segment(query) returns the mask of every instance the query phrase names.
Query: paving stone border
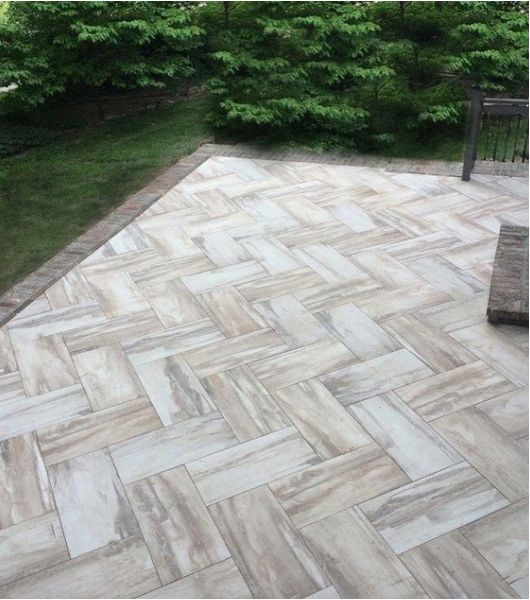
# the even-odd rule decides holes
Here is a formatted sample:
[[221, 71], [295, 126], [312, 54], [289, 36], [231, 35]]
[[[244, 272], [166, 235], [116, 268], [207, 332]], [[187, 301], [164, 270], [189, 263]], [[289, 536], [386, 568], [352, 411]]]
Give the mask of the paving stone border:
[[[462, 163], [436, 160], [428, 161], [386, 158], [368, 155], [348, 155], [337, 153], [329, 153], [323, 154], [290, 150], [274, 150], [242, 144], [233, 145], [205, 143], [192, 153], [175, 163], [140, 191], [128, 197], [124, 203], [60, 251], [49, 260], [15, 285], [0, 297], [0, 327], [39, 296], [51, 285], [111, 238], [212, 155], [275, 160], [282, 160], [383, 168], [390, 171], [452, 176], [461, 176]], [[528, 165], [523, 165], [508, 163], [477, 163], [473, 173], [528, 176]]]

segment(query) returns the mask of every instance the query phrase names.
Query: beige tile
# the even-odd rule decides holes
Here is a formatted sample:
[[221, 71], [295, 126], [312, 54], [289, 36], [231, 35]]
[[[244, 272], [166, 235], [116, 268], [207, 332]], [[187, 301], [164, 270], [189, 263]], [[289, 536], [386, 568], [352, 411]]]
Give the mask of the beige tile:
[[341, 596], [345, 598], [426, 598], [423, 590], [358, 508], [352, 508], [336, 514], [303, 528], [302, 533], [313, 553], [321, 564], [325, 573]]
[[[333, 221], [277, 234], [275, 237], [285, 246], [289, 248], [298, 246], [302, 246], [323, 243], [332, 245], [336, 250], [345, 255], [350, 243], [357, 239], [358, 236], [354, 236], [351, 229], [339, 221]], [[339, 250], [339, 242], [341, 242]]]
[[429, 421], [457, 411], [514, 390], [514, 385], [491, 367], [482, 361], [476, 361], [443, 373], [438, 374], [396, 389], [397, 394], [415, 411], [425, 420]]
[[496, 488], [512, 502], [522, 498], [528, 496], [528, 458], [517, 442], [492, 421], [482, 412], [472, 407], [443, 417], [433, 422], [432, 426], [467, 460], [477, 468]]
[[231, 557], [220, 535], [185, 468], [179, 467], [131, 484], [127, 488], [128, 495], [162, 583], [166, 584]]
[[77, 383], [79, 378], [70, 354], [61, 335], [57, 334], [44, 336], [32, 336], [20, 335], [12, 333], [11, 337], [24, 388], [27, 396], [34, 396], [62, 389]]
[[140, 285], [141, 291], [164, 327], [167, 328], [203, 319], [207, 316], [198, 302], [182, 283], [178, 280], [170, 280], [157, 283], [148, 282]]
[[61, 524], [55, 511], [22, 522], [16, 525], [0, 530], [0, 585], [6, 584], [19, 578], [28, 576], [34, 573], [70, 559], [62, 532]]
[[300, 292], [304, 290], [313, 290], [323, 284], [325, 281], [310, 268], [299, 268], [287, 272], [267, 276], [238, 286], [238, 289], [245, 298], [251, 303], [256, 302], [265, 301], [275, 297], [291, 293]]
[[458, 531], [440, 537], [402, 554], [401, 559], [429, 595], [433, 598], [511, 598], [516, 597], [510, 588], [493, 568], [481, 556]]
[[252, 598], [251, 593], [232, 559], [228, 559], [160, 588], [140, 597], [143, 598], [167, 599], [182, 598], [193, 599], [216, 598], [236, 599], [245, 598]]
[[362, 250], [373, 249], [393, 244], [407, 239], [403, 233], [389, 226], [384, 226], [358, 233], [356, 235], [341, 239], [337, 241], [332, 240], [328, 241], [325, 238], [318, 241], [329, 243], [340, 253], [346, 256], [353, 254]]
[[144, 390], [141, 385], [135, 372], [119, 344], [115, 344], [79, 353], [73, 356], [74, 362], [82, 384], [92, 407], [96, 411], [135, 399], [145, 394]]
[[[206, 256], [199, 251], [198, 255], [190, 256], [185, 256], [178, 258], [168, 259], [145, 270], [136, 272], [132, 276], [133, 280], [142, 287], [142, 289], [174, 281], [183, 276], [190, 275], [213, 269], [215, 266]], [[179, 289], [182, 287], [187, 290], [183, 284], [178, 284]]]
[[72, 353], [82, 352], [104, 346], [118, 343], [157, 331], [162, 330], [162, 324], [151, 309], [140, 313], [135, 313], [133, 318], [129, 315], [114, 318], [91, 326], [80, 327], [66, 333], [63, 337], [66, 343], [68, 350]]
[[185, 353], [186, 359], [199, 378], [204, 377], [247, 364], [254, 361], [283, 352], [288, 348], [279, 335], [268, 329], [264, 329], [208, 345]]
[[111, 446], [111, 453], [121, 479], [126, 484], [142, 479], [232, 446], [237, 442], [233, 434], [224, 420], [218, 413], [209, 413], [206, 415], [192, 418], [182, 422], [139, 436], [118, 444]]
[[49, 466], [105, 447], [123, 441], [141, 434], [161, 428], [161, 423], [149, 400], [145, 398], [140, 398], [121, 404], [38, 430], [38, 440], [45, 464]]
[[448, 295], [435, 287], [427, 283], [390, 290], [384, 289], [377, 289], [370, 293], [360, 298], [355, 302], [358, 307], [372, 319], [379, 322], [394, 318], [434, 306], [438, 306], [441, 302], [445, 302], [451, 299]]
[[346, 279], [358, 277], [363, 275], [359, 268], [354, 265], [349, 259], [343, 256], [329, 245], [321, 244], [306, 245], [302, 248], [295, 248], [293, 251], [298, 258], [310, 267], [325, 280], [332, 283]]
[[0, 327], [0, 375], [2, 375], [16, 371], [18, 368], [16, 364], [15, 357], [12, 347], [7, 327]]
[[279, 389], [345, 366], [357, 361], [353, 354], [341, 343], [331, 338], [327, 338], [316, 343], [262, 360], [251, 365], [253, 371], [267, 389], [272, 390]]
[[362, 273], [354, 279], [331, 283], [326, 283], [300, 290], [294, 291], [294, 295], [302, 302], [307, 309], [313, 312], [318, 311], [328, 310], [336, 306], [353, 303], [358, 304], [364, 299], [374, 295], [380, 289], [380, 285], [367, 275]]
[[271, 433], [187, 464], [188, 470], [206, 504], [211, 504], [308, 467], [320, 460], [294, 427], [287, 428]]
[[393, 337], [417, 356], [436, 373], [441, 373], [474, 361], [476, 357], [462, 345], [458, 343], [443, 331], [429, 324], [425, 323], [411, 314], [386, 321], [383, 326]]
[[295, 525], [302, 527], [404, 484], [409, 481], [408, 477], [385, 453], [377, 444], [371, 443], [350, 452], [305, 469], [272, 483], [270, 487]]
[[401, 345], [382, 328], [362, 311], [353, 304], [345, 304], [317, 313], [318, 318], [331, 332], [343, 342], [360, 361], [365, 361], [400, 349]]
[[54, 510], [54, 502], [45, 467], [38, 446], [35, 434], [27, 434], [17, 437], [13, 437], [0, 443], [0, 530]]
[[183, 352], [189, 349], [207, 345], [213, 342], [224, 339], [224, 337], [215, 324], [209, 319], [203, 319], [136, 338], [123, 343], [123, 347], [134, 366], [138, 365]]
[[193, 239], [195, 243], [208, 257], [216, 267], [223, 267], [246, 261], [252, 258], [242, 245], [237, 242], [227, 233], [223, 231], [216, 231]]
[[198, 296], [199, 301], [207, 314], [227, 338], [234, 337], [255, 331], [267, 327], [267, 323], [261, 318], [259, 314], [234, 287], [227, 286]]
[[126, 497], [124, 489], [119, 479], [110, 456], [106, 450], [99, 450], [49, 467], [49, 475], [69, 551], [72, 558], [104, 546], [114, 541], [122, 540], [138, 533], [138, 526]]
[[371, 249], [358, 252], [351, 256], [351, 260], [363, 271], [383, 287], [390, 289], [413, 286], [422, 283], [421, 279], [414, 273], [380, 249]]
[[528, 436], [529, 430], [528, 424], [529, 418], [529, 407], [528, 405], [529, 393], [528, 387], [511, 391], [481, 403], [476, 407], [483, 412], [492, 420], [509, 434], [517, 438], [521, 438]]
[[441, 252], [456, 247], [456, 252], [461, 249], [457, 247], [464, 245], [461, 240], [443, 231], [434, 231], [436, 232], [406, 239], [393, 243], [384, 247], [385, 252], [397, 260], [408, 260], [428, 255], [437, 254]]
[[440, 256], [426, 256], [408, 262], [407, 266], [415, 273], [455, 299], [463, 299], [468, 298], [483, 291], [484, 285], [480, 282]]
[[[260, 487], [213, 505], [211, 511], [241, 572], [254, 596], [260, 598], [286, 598], [306, 596], [325, 587], [328, 583], [315, 560], [268, 488]], [[264, 528], [263, 522], [269, 524]]]
[[77, 266], [50, 287], [46, 292], [46, 296], [48, 299], [52, 309], [57, 309], [89, 302], [93, 302], [95, 298], [81, 269]]
[[529, 577], [527, 576], [516, 581], [511, 584], [511, 588], [515, 591], [519, 598], [529, 598]]
[[211, 375], [203, 379], [202, 383], [210, 395], [218, 410], [222, 413], [230, 427], [241, 443], [268, 433], [287, 427], [290, 423], [276, 403], [247, 366], [243, 366]]
[[319, 378], [327, 388], [341, 403], [345, 405], [393, 390], [412, 382], [420, 380], [432, 375], [432, 370], [428, 367], [414, 355], [404, 348], [391, 353], [363, 362], [337, 370]]
[[215, 410], [214, 406], [205, 390], [184, 358], [180, 355], [174, 355], [165, 357], [147, 363], [136, 365], [136, 371], [141, 380], [149, 398], [158, 414], [163, 424], [167, 426], [187, 419], [196, 416], [204, 415]]
[[24, 400], [26, 397], [20, 375], [18, 371], [14, 371], [0, 376], [0, 405], [7, 401], [15, 399], [18, 402]]
[[515, 504], [511, 505], [468, 525], [462, 529], [462, 533], [501, 575], [505, 579], [511, 583], [528, 576], [528, 499], [523, 499]]
[[528, 385], [528, 353], [513, 342], [493, 325], [486, 323], [479, 324], [450, 333], [452, 337], [464, 345], [477, 356], [490, 365], [519, 387]]
[[415, 480], [443, 469], [461, 461], [461, 456], [396, 395], [391, 392], [383, 395], [370, 398], [350, 406], [351, 411], [368, 432], [379, 444], [401, 467], [411, 480]]
[[463, 462], [456, 465], [377, 497], [360, 505], [362, 511], [396, 553], [401, 553], [460, 527], [509, 504], [508, 500], [503, 496], [483, 477], [473, 467]]
[[288, 249], [282, 245], [279, 241], [273, 238], [255, 237], [242, 242], [247, 252], [256, 260], [271, 274], [277, 274], [281, 273], [302, 267], [303, 263]]
[[82, 387], [78, 384], [63, 389], [27, 398], [15, 395], [0, 403], [0, 440], [30, 432], [54, 424], [85, 415], [91, 412], [90, 405]]
[[320, 458], [325, 460], [370, 443], [372, 440], [347, 411], [316, 378], [308, 380], [276, 391], [274, 396], [280, 406], [291, 421], [313, 448]]
[[204, 271], [196, 274], [183, 276], [182, 281], [192, 294], [202, 294], [227, 285], [236, 285], [251, 281], [267, 273], [257, 261], [248, 261], [208, 271]]
[[485, 322], [489, 293], [483, 292], [462, 300], [442, 301], [445, 303], [428, 307], [421, 311], [421, 315], [428, 321], [444, 330], [444, 331], [449, 332]]
[[395, 208], [385, 208], [387, 209], [377, 210], [375, 213], [382, 222], [388, 224], [409, 237], [418, 237], [430, 235], [437, 233], [438, 231], [434, 225], [419, 215], [412, 214], [405, 209]]
[[118, 543], [109, 545], [78, 557], [14, 582], [0, 589], [1, 596], [9, 598], [132, 598], [159, 587], [160, 582], [144, 543], [139, 537], [135, 536]]
[[328, 332], [310, 312], [292, 295], [282, 295], [260, 303], [256, 303], [254, 307], [268, 326], [277, 332], [291, 348], [307, 345], [318, 341], [328, 336]]

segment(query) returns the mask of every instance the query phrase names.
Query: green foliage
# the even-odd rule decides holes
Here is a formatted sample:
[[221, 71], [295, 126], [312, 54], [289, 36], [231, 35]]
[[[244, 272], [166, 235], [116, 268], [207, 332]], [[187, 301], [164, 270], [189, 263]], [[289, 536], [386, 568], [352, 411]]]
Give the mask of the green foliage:
[[[406, 131], [416, 131], [419, 140], [449, 127], [461, 132], [467, 111], [469, 86], [477, 81], [487, 90], [522, 94], [526, 89], [528, 78], [528, 4], [520, 2], [242, 2], [232, 9], [228, 19], [222, 13], [223, 2], [208, 6], [204, 22], [209, 34], [209, 47], [217, 63], [211, 85], [214, 94], [219, 98], [216, 123], [222, 130], [248, 136], [274, 136], [281, 139], [306, 137], [322, 147], [323, 140], [332, 145], [351, 146], [370, 150], [392, 142]], [[214, 12], [224, 28], [215, 27]]]
[[363, 9], [353, 3], [299, 2], [251, 2], [232, 20], [230, 30], [222, 40], [223, 48], [216, 51], [213, 56], [217, 62], [210, 88], [219, 99], [216, 124], [230, 131], [257, 131], [288, 136], [299, 131], [309, 135], [341, 136], [346, 131], [350, 137], [367, 126], [369, 111], [359, 104], [358, 89], [363, 85], [389, 75], [392, 71], [375, 61], [378, 27], [364, 17]]
[[83, 2], [13, 2], [8, 5], [7, 17], [0, 25], [0, 87], [16, 83], [17, 89], [2, 96], [3, 102], [15, 106], [31, 107], [59, 97], [70, 97], [87, 92], [154, 87], [161, 87], [189, 76], [194, 72], [190, 53], [201, 44], [202, 30], [192, 22], [193, 5], [185, 2], [120, 2], [87, 1]]

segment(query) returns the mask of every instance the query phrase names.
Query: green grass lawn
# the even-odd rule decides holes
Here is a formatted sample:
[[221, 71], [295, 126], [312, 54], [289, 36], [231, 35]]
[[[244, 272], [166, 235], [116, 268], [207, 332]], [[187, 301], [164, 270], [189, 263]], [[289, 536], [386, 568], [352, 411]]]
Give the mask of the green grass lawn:
[[141, 188], [169, 164], [190, 153], [211, 136], [206, 120], [210, 105], [206, 98], [180, 101], [168, 107], [148, 111], [109, 122], [94, 130], [86, 132], [76, 138], [58, 142], [30, 150], [22, 154], [0, 160], [0, 292], [4, 291], [56, 253], [115, 207], [131, 193]]
[[[130, 194], [144, 186], [169, 164], [190, 153], [203, 142], [214, 137], [206, 121], [211, 106], [209, 99], [204, 97], [179, 101], [171, 106], [124, 117], [58, 141], [0, 160], [0, 294], [56, 253], [115, 207]], [[428, 144], [402, 138], [379, 154], [396, 157], [460, 160], [462, 148], [462, 137], [452, 134], [429, 139]]]

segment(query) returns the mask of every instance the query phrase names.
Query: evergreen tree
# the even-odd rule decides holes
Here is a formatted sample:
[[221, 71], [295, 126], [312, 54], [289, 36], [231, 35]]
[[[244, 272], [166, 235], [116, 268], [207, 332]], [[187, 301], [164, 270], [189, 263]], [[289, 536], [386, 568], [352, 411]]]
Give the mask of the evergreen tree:
[[193, 24], [191, 16], [193, 4], [185, 2], [120, 2], [86, 1], [82, 2], [32, 2], [10, 3], [6, 17], [0, 25], [0, 86], [16, 84], [17, 89], [5, 96], [12, 103], [27, 106], [37, 105], [57, 96], [71, 96], [88, 91], [162, 87], [173, 81], [189, 76], [194, 72], [190, 53], [201, 44], [202, 30]]

